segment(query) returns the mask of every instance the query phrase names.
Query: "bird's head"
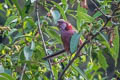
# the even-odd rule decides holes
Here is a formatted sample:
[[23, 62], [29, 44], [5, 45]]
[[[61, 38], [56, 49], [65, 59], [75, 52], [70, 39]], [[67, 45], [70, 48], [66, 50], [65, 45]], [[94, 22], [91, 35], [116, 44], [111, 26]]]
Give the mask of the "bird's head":
[[66, 21], [62, 19], [61, 19], [57, 21], [58, 25], [58, 27], [62, 30], [71, 30], [72, 29], [72, 25]]

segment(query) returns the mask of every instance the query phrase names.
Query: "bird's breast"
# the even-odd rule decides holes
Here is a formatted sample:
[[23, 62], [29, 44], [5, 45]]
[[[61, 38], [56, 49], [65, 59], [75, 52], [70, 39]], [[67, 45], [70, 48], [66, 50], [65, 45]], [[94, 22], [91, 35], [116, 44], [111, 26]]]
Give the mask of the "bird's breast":
[[72, 36], [75, 32], [75, 30], [71, 30], [65, 31], [67, 30], [62, 30], [61, 33], [61, 38], [65, 49], [68, 53], [70, 50], [70, 41]]

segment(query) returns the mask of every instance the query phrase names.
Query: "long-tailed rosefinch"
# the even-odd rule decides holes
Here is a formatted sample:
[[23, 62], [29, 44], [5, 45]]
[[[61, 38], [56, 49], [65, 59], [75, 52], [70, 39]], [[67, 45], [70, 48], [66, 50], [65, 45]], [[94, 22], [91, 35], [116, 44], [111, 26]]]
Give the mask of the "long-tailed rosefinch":
[[[69, 22], [66, 21], [62, 19], [61, 19], [57, 21], [59, 30], [60, 30], [61, 38], [63, 43], [64, 49], [54, 54], [50, 55], [47, 56], [42, 59], [48, 59], [58, 55], [66, 51], [68, 53], [70, 53], [70, 41], [72, 36], [76, 31]], [[80, 44], [82, 44], [82, 42], [80, 39]]]

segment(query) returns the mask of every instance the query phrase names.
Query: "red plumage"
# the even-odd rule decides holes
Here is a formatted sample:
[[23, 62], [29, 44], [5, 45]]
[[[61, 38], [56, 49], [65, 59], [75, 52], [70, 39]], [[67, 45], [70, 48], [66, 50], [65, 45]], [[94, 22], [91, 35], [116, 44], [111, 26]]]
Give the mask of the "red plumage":
[[[66, 21], [65, 21], [62, 19], [61, 18], [58, 22], [58, 26], [60, 30], [61, 34], [61, 37], [64, 47], [67, 52], [70, 52], [70, 41], [72, 36], [76, 31], [77, 30], [73, 29], [72, 25]], [[80, 44], [82, 44], [82, 41], [80, 39]]]
[[61, 33], [61, 38], [65, 49], [68, 53], [70, 50], [70, 40], [72, 36], [75, 32], [75, 30], [62, 30]]
[[[72, 26], [69, 22], [62, 20], [64, 19], [60, 19], [59, 21], [58, 19], [58, 26], [60, 30], [62, 42], [63, 42], [64, 49], [60, 51], [61, 53], [58, 52], [54, 54], [50, 55], [47, 56], [42, 59], [48, 59], [58, 55], [64, 52], [65, 51], [69, 53], [70, 53], [70, 42], [72, 35], [76, 32], [75, 28], [74, 30]], [[82, 40], [80, 40], [80, 44], [82, 44]]]

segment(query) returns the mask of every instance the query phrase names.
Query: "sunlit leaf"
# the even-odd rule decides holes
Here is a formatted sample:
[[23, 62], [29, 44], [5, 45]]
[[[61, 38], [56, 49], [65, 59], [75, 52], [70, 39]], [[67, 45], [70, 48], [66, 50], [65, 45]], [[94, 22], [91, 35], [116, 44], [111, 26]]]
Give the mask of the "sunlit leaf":
[[58, 70], [55, 69], [57, 68], [53, 66], [52, 68], [54, 72], [55, 76], [55, 79], [57, 80], [58, 78]]
[[5, 77], [0, 75], [0, 80], [7, 80], [9, 79]]
[[30, 17], [25, 17], [25, 21], [28, 21], [32, 27], [36, 26], [37, 27], [35, 24], [34, 20]]
[[67, 0], [61, 0], [61, 1], [63, 5], [64, 12], [65, 12], [69, 9], [68, 8]]
[[16, 80], [16, 79], [5, 73], [0, 73], [0, 80]]
[[10, 16], [9, 18], [8, 16], [6, 23], [5, 21], [5, 26], [9, 25], [13, 22], [16, 22], [16, 20], [18, 16]]
[[13, 42], [14, 42], [19, 39], [24, 39], [26, 37], [31, 37], [32, 38], [34, 36], [22, 35], [18, 35], [14, 37]]

